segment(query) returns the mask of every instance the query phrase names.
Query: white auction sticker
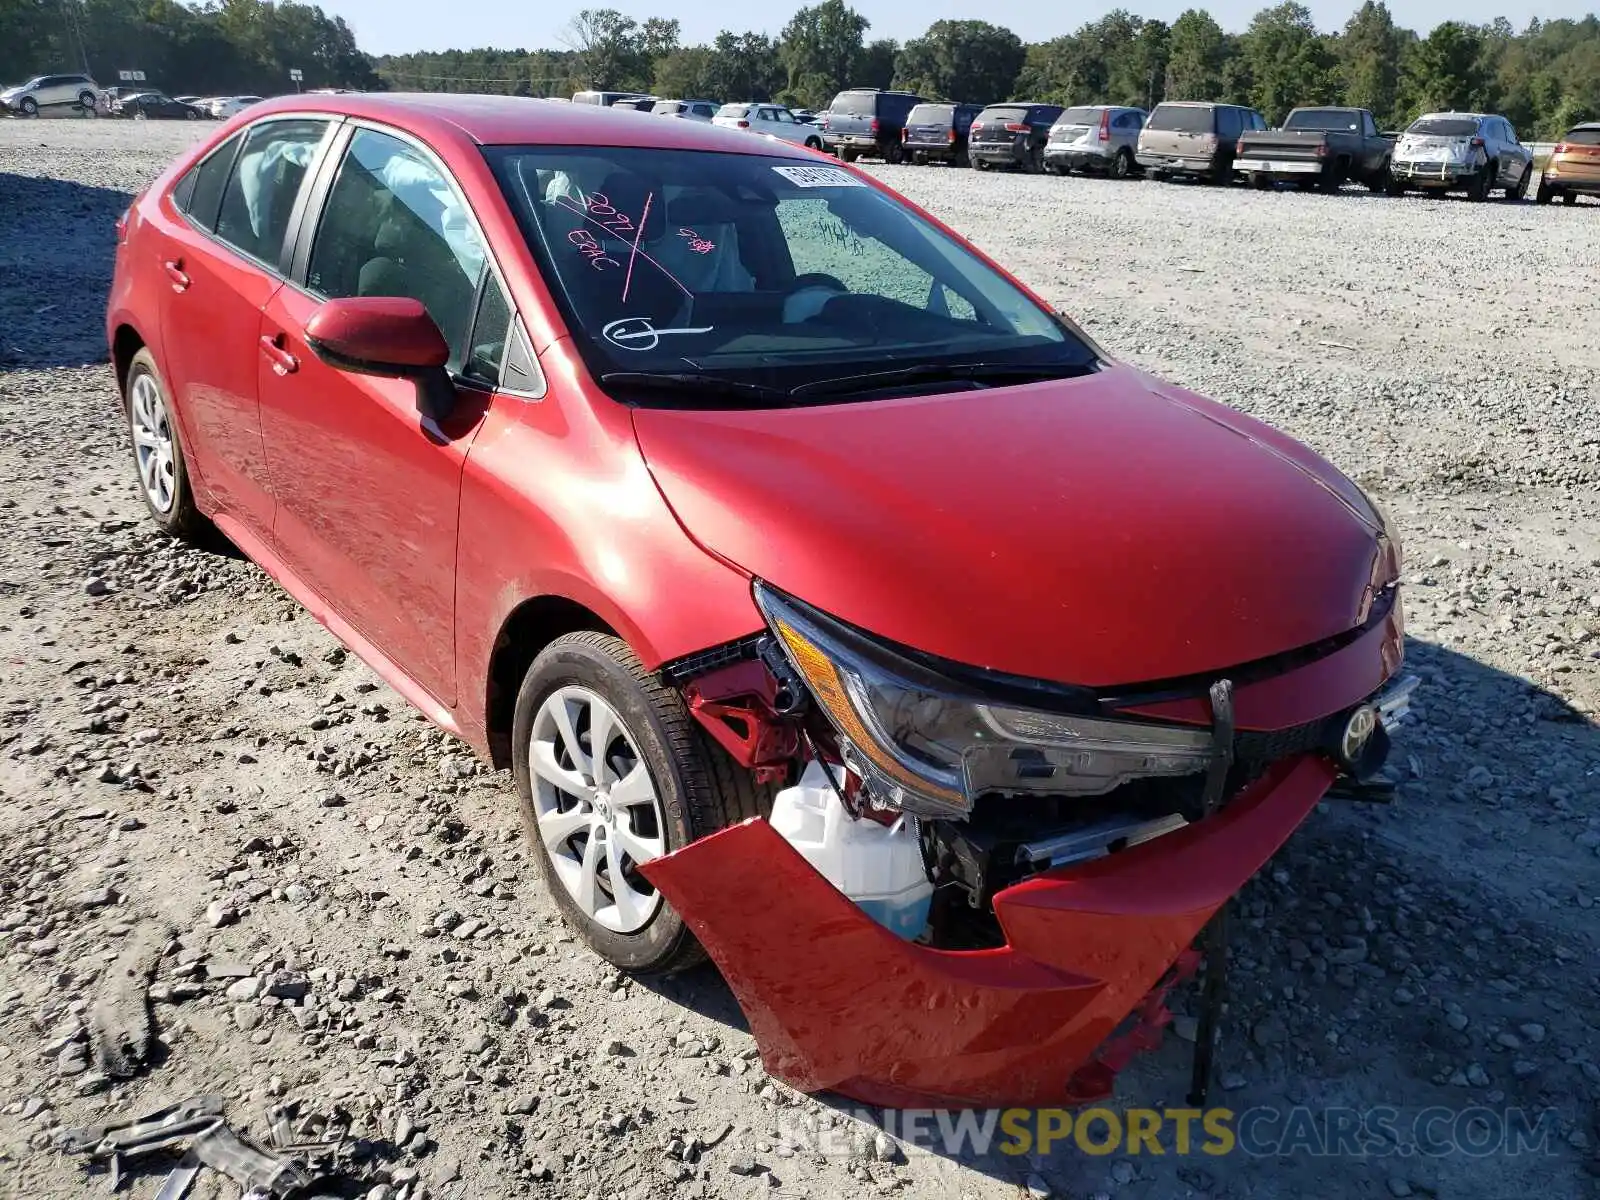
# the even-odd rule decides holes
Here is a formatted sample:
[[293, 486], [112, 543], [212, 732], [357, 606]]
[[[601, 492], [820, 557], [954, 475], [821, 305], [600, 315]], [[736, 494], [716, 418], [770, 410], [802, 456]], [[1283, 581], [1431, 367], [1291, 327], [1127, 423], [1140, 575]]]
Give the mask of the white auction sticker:
[[787, 179], [797, 186], [806, 188], [821, 187], [866, 186], [863, 182], [848, 172], [835, 168], [804, 166], [775, 166], [773, 170]]

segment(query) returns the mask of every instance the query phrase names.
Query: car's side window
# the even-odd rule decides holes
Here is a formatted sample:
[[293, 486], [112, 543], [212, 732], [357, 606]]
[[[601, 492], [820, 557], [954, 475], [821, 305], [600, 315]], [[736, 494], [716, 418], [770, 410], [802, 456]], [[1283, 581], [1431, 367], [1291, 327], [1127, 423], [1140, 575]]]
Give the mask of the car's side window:
[[217, 236], [240, 251], [276, 269], [297, 198], [329, 126], [327, 121], [304, 119], [265, 122], [248, 131], [223, 193], [216, 225]]
[[462, 375], [491, 387], [499, 386], [509, 337], [512, 313], [510, 303], [501, 284], [491, 273], [484, 278], [469, 345], [462, 370]]
[[215, 227], [223, 194], [241, 138], [236, 136], [224, 143], [188, 172], [174, 194], [179, 208], [199, 227], [209, 232]]
[[325, 297], [404, 296], [421, 301], [452, 348], [451, 368], [460, 369], [486, 254], [460, 192], [430, 158], [397, 137], [366, 128], [356, 130], [340, 165], [318, 226], [310, 255], [307, 286]]

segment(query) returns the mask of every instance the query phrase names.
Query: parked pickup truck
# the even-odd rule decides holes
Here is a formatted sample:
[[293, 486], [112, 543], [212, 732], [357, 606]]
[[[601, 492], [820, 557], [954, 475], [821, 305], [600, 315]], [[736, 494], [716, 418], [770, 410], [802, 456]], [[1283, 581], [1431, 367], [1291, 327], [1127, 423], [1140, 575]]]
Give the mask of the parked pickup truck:
[[1389, 187], [1389, 165], [1394, 143], [1379, 132], [1371, 112], [1358, 108], [1308, 107], [1291, 110], [1280, 129], [1244, 133], [1237, 144], [1234, 168], [1264, 189], [1279, 181], [1292, 181], [1305, 188], [1335, 191], [1347, 181], [1358, 181], [1375, 193]]

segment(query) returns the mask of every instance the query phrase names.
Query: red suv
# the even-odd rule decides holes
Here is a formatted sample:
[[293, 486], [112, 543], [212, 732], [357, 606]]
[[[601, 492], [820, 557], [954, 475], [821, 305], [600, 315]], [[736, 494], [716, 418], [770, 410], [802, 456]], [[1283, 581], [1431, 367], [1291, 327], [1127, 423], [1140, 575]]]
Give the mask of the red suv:
[[[1300, 445], [1241, 414], [1121, 365], [960, 237], [865, 175], [805, 149], [701, 125], [511, 97], [292, 96], [251, 108], [163, 174], [123, 217], [107, 326], [142, 491], [154, 521], [179, 538], [225, 534], [432, 720], [515, 776], [529, 838], [554, 902], [599, 955], [629, 971], [677, 970], [708, 952], [736, 992], [775, 1076], [887, 1105], [1045, 1103], [1102, 1090], [1130, 1044], [1106, 1038], [1130, 1010], [1158, 1028], [1163, 991], [1194, 965], [1196, 935], [1331, 787], [1363, 787], [1404, 704], [1398, 549], [1383, 516], [1347, 478]], [[912, 832], [934, 900], [914, 939], [879, 925], [762, 818], [815, 759], [851, 820]]]

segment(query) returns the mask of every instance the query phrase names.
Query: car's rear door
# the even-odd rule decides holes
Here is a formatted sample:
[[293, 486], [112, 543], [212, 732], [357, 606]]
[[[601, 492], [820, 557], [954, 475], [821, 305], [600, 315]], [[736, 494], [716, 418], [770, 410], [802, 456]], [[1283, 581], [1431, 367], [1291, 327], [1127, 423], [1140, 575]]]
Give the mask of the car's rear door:
[[[282, 562], [338, 616], [445, 707], [455, 702], [454, 639], [455, 568], [461, 476], [467, 454], [490, 398], [490, 384], [481, 363], [488, 357], [497, 369], [511, 315], [506, 295], [489, 264], [481, 234], [463, 195], [436, 154], [398, 131], [353, 123], [323, 175], [297, 251], [294, 283], [278, 292], [266, 310], [258, 336], [277, 349], [276, 361], [261, 363], [262, 430], [278, 504], [274, 533]], [[349, 373], [322, 363], [306, 342], [306, 326], [325, 299], [356, 296], [406, 296], [422, 301], [452, 348], [450, 369], [457, 383], [455, 413], [438, 423], [419, 415], [414, 385], [404, 380]]]
[[168, 286], [161, 298], [160, 358], [194, 472], [198, 475], [214, 517], [230, 535], [242, 531], [244, 539], [269, 543], [275, 503], [262, 444], [257, 392], [259, 324], [264, 307], [282, 285], [287, 235], [304, 197], [304, 179], [335, 128], [332, 119], [286, 118], [266, 120], [231, 138], [200, 163], [175, 192], [171, 212], [162, 207], [157, 253]]

